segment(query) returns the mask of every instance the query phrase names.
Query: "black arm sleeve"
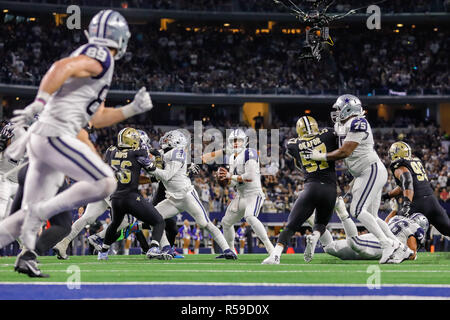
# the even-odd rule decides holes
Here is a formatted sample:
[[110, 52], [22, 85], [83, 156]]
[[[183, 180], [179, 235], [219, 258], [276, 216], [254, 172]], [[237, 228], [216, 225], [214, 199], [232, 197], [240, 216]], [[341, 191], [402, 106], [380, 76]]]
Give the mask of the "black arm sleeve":
[[407, 172], [403, 172], [400, 178], [400, 182], [401, 180], [403, 190], [409, 190], [414, 191], [413, 183], [413, 179], [411, 174], [408, 169], [408, 171]]

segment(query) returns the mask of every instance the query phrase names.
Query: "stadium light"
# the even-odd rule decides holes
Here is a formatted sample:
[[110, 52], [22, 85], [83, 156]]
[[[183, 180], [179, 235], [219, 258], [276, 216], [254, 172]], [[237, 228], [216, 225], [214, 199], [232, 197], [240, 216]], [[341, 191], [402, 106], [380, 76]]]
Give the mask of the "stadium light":
[[230, 23], [224, 23], [224, 27], [230, 27]]
[[8, 9], [4, 9], [3, 12], [4, 13], [8, 13], [10, 11]]
[[397, 27], [403, 27], [405, 25], [401, 24], [397, 24]]

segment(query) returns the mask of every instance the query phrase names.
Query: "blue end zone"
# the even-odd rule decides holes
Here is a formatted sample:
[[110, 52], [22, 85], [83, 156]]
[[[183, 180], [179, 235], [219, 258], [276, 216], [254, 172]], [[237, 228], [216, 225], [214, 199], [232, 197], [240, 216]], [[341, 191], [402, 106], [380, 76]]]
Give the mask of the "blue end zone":
[[219, 299], [224, 296], [242, 297], [258, 299], [258, 297], [269, 296], [281, 299], [285, 296], [313, 297], [317, 298], [326, 297], [356, 297], [360, 296], [377, 298], [388, 297], [414, 297], [418, 299], [427, 297], [450, 299], [450, 286], [415, 286], [411, 285], [405, 286], [383, 286], [379, 289], [370, 289], [365, 286], [323, 285], [259, 285], [191, 284], [82, 284], [80, 289], [70, 289], [64, 284], [10, 284], [2, 283], [0, 287], [0, 300], [47, 300], [70, 299], [128, 299], [143, 298], [152, 299], [175, 298], [182, 299], [188, 297]]

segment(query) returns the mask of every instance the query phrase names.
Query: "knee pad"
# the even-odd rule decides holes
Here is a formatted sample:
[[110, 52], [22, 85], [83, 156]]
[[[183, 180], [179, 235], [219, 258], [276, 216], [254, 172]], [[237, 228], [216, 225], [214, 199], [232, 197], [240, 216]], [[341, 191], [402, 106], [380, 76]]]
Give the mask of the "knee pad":
[[246, 216], [244, 217], [247, 223], [249, 223], [251, 225], [256, 221], [254, 220], [259, 220], [254, 216], [249, 215], [251, 216]]
[[215, 226], [217, 228], [212, 222], [209, 222], [205, 225], [200, 225], [199, 223], [199, 227], [203, 229], [205, 228], [209, 231], [213, 230]]

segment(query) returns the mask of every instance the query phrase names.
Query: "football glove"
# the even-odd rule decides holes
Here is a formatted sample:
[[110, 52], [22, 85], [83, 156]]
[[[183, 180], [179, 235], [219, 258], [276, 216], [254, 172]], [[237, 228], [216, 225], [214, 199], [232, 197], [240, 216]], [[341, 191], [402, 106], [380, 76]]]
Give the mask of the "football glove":
[[394, 198], [392, 198], [389, 202], [390, 207], [392, 211], [397, 211], [398, 213], [399, 206], [396, 199]]
[[14, 127], [19, 127], [23, 128], [30, 125], [34, 121], [35, 115], [40, 113], [43, 109], [45, 105], [51, 97], [51, 95], [43, 91], [39, 91], [34, 101], [25, 108], [18, 110], [14, 110], [13, 114], [15, 115], [11, 120]]
[[193, 174], [193, 175], [197, 175], [200, 171], [200, 166], [196, 164], [193, 163], [189, 166], [188, 171], [188, 175]]
[[389, 196], [389, 192], [387, 192], [383, 194], [381, 198], [381, 201], [385, 202], [386, 201], [390, 199], [391, 197]]
[[164, 162], [161, 154], [158, 150], [154, 149], [150, 149], [149, 151], [155, 158], [154, 162], [156, 167], [162, 169], [164, 168]]
[[403, 197], [403, 201], [401, 209], [398, 211], [397, 215], [408, 217], [411, 213], [411, 202], [407, 197]]
[[136, 94], [133, 101], [129, 104], [121, 108], [122, 111], [125, 117], [128, 118], [133, 117], [134, 115], [143, 113], [149, 111], [153, 108], [153, 104], [151, 99], [149, 93], [147, 92], [145, 87], [142, 87]]
[[140, 163], [147, 172], [152, 172], [156, 169], [156, 165], [154, 161], [153, 163], [148, 157], [138, 157], [137, 159], [138, 163]]
[[326, 153], [322, 153], [316, 149], [309, 148], [307, 149], [306, 149], [300, 154], [307, 160], [322, 161], [326, 161]]

